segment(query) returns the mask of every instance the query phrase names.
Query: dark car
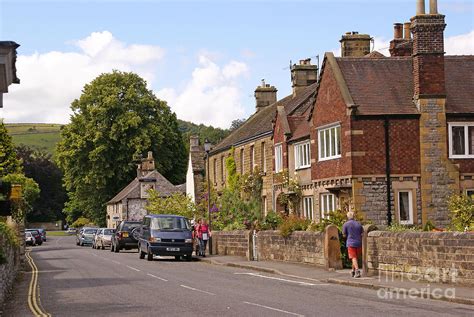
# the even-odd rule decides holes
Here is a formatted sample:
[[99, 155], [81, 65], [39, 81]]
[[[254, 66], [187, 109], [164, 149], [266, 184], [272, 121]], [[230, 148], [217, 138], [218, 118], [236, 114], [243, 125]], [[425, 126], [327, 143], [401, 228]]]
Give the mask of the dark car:
[[192, 260], [193, 244], [191, 226], [189, 220], [185, 217], [173, 215], [148, 215], [144, 217], [142, 225], [140, 228], [139, 245], [139, 256], [141, 260], [146, 256], [148, 261], [152, 261], [154, 255], [167, 256], [174, 256], [178, 261], [183, 256], [188, 260]]
[[42, 241], [45, 242], [46, 242], [47, 238], [46, 235], [46, 231], [47, 230], [40, 228], [35, 229], [37, 228], [33, 229], [39, 231], [39, 233], [40, 233], [42, 237]]
[[128, 250], [133, 249], [138, 247], [139, 229], [141, 225], [141, 222], [133, 221], [122, 221], [116, 228], [111, 240], [111, 252], [118, 252], [124, 249]]
[[31, 232], [31, 233], [35, 239], [36, 246], [37, 245], [42, 245], [43, 241], [43, 239], [41, 233], [37, 230], [39, 229], [26, 229], [25, 232]]

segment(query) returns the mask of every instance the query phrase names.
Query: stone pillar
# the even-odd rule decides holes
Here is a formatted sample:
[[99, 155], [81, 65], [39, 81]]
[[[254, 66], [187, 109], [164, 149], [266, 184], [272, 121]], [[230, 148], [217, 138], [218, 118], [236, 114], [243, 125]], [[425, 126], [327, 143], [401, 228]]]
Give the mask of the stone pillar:
[[324, 241], [324, 252], [325, 262], [326, 269], [342, 269], [343, 267], [341, 257], [340, 245], [339, 236], [339, 232], [337, 227], [333, 225], [328, 225], [325, 230]]

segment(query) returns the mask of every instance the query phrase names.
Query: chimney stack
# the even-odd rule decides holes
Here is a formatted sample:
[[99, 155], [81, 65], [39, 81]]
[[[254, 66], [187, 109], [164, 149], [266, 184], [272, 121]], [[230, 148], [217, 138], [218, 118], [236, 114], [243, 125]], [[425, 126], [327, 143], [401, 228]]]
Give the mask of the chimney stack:
[[195, 151], [199, 149], [200, 142], [199, 137], [200, 136], [195, 135], [191, 135], [190, 138], [190, 151]]
[[155, 170], [155, 162], [154, 160], [152, 151], [148, 151], [147, 156], [148, 157], [141, 160], [141, 164], [138, 165], [137, 171], [137, 175], [139, 178], [145, 176], [150, 172]]
[[266, 84], [264, 79], [262, 79], [262, 84], [256, 88], [254, 95], [256, 100], [256, 112], [260, 111], [261, 109], [270, 105], [276, 102], [277, 100], [277, 89], [273, 86], [268, 85], [270, 84]]
[[317, 75], [318, 77], [318, 65], [311, 65], [311, 60], [309, 57], [308, 59], [300, 60], [298, 65], [294, 63], [291, 67], [291, 77], [293, 92], [293, 96], [302, 89], [318, 81]]
[[366, 55], [370, 53], [370, 47], [371, 39], [370, 35], [366, 34], [360, 34], [357, 32], [347, 32], [342, 37], [340, 41], [341, 45], [341, 57], [361, 57]]
[[394, 39], [390, 43], [389, 49], [391, 56], [412, 56], [412, 42], [410, 34], [410, 27], [411, 23], [394, 23]]
[[405, 24], [404, 22], [404, 39], [407, 40], [411, 40], [411, 32], [410, 30], [411, 24], [410, 22], [406, 22]]
[[400, 23], [395, 23], [394, 26], [394, 39], [402, 39], [403, 25]]

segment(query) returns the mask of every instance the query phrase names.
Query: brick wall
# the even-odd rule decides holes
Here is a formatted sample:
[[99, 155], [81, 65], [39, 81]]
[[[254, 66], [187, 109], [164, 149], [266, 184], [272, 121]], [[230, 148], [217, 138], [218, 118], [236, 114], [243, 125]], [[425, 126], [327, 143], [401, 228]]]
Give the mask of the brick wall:
[[0, 311], [6, 297], [9, 293], [16, 277], [19, 267], [20, 263], [19, 258], [19, 250], [12, 247], [6, 244], [2, 237], [0, 235], [0, 245], [3, 248], [7, 262], [3, 264], [0, 264]]
[[324, 253], [324, 233], [310, 232], [300, 231], [294, 232], [287, 238], [283, 238], [278, 231], [259, 231], [257, 239], [258, 260], [272, 260], [294, 262], [314, 264], [321, 266], [325, 266], [326, 264]]
[[212, 239], [214, 249], [218, 255], [227, 255], [240, 256], [249, 258], [249, 247], [251, 231], [217, 231], [213, 232]]
[[370, 273], [382, 273], [410, 279], [415, 281], [422, 280], [436, 283], [441, 282], [474, 285], [474, 233], [434, 232], [409, 232], [397, 233], [377, 231], [368, 233], [367, 244], [368, 269]]

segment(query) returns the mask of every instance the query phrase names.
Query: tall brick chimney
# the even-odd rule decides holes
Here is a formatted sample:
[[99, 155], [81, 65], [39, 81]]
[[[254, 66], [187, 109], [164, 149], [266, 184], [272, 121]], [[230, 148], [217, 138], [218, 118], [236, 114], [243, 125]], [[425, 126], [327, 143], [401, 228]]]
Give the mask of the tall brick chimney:
[[411, 56], [413, 49], [413, 42], [411, 38], [410, 29], [411, 23], [394, 23], [394, 39], [390, 43], [389, 49], [391, 56]]
[[311, 59], [310, 58], [299, 61], [299, 65], [295, 64], [291, 65], [291, 77], [293, 92], [294, 96], [299, 90], [312, 84], [317, 82], [318, 70], [318, 65], [311, 65]]
[[430, 0], [430, 13], [426, 15], [424, 0], [417, 0], [417, 14], [411, 20], [411, 31], [413, 35], [413, 67], [414, 101], [419, 111], [421, 181], [422, 224], [432, 221], [436, 226], [444, 226], [449, 223], [447, 199], [451, 194], [459, 192], [460, 177], [458, 168], [448, 159], [448, 150], [446, 110], [446, 97], [444, 59], [444, 42], [445, 16], [438, 13], [436, 0]]
[[153, 156], [153, 154], [150, 150], [147, 155], [147, 158], [142, 159], [140, 164], [138, 165], [137, 172], [137, 177], [139, 177], [139, 178], [144, 176], [155, 169], [155, 162]]
[[270, 84], [266, 84], [264, 79], [262, 79], [262, 81], [261, 85], [257, 87], [254, 94], [256, 101], [256, 112], [257, 112], [263, 108], [272, 104], [276, 102], [277, 100], [277, 89], [273, 86], [268, 85]]
[[413, 63], [414, 85], [414, 91], [415, 97], [422, 95], [446, 95], [445, 84], [444, 61], [444, 30], [446, 26], [445, 21], [445, 16], [438, 13], [436, 0], [430, 0], [430, 14], [425, 14], [424, 9], [424, 0], [418, 0], [417, 4], [417, 15], [411, 18], [411, 30], [413, 34]]
[[366, 55], [370, 53], [370, 49], [371, 39], [370, 35], [366, 34], [360, 34], [357, 32], [348, 32], [344, 35], [343, 35], [340, 41], [341, 45], [341, 57], [361, 57]]

